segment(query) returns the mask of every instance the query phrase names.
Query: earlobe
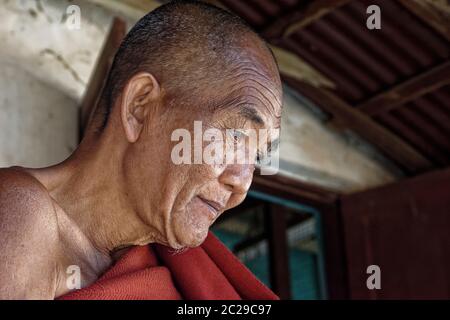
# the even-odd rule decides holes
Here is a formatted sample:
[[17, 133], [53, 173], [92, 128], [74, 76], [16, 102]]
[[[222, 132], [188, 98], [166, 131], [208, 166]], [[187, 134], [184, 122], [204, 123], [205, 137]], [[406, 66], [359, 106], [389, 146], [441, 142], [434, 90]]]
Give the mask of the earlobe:
[[121, 117], [122, 123], [127, 139], [132, 144], [138, 140], [141, 133], [150, 113], [152, 107], [154, 107], [155, 103], [160, 97], [160, 86], [156, 79], [149, 73], [142, 72], [137, 74], [130, 79], [124, 89], [121, 104]]

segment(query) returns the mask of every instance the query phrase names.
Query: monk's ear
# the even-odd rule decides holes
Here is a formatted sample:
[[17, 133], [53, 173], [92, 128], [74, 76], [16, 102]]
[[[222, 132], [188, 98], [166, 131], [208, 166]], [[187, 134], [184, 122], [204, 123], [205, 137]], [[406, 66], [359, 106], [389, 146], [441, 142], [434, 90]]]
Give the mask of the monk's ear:
[[148, 118], [152, 107], [154, 107], [154, 102], [158, 100], [160, 96], [160, 85], [151, 73], [142, 72], [135, 75], [129, 80], [124, 89], [120, 107], [122, 124], [124, 128], [127, 139], [131, 144], [137, 141]]

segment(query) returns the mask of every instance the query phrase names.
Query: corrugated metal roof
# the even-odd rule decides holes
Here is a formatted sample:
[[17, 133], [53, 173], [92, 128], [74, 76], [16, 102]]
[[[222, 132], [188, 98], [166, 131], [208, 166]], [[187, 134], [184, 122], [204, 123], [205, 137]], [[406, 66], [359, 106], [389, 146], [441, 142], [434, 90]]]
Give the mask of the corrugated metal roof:
[[447, 85], [437, 90], [422, 96], [410, 102], [396, 108], [384, 114], [374, 117], [376, 121], [400, 136], [416, 148], [438, 167], [444, 167], [450, 163], [450, 86]]
[[294, 0], [248, 0], [244, 1], [240, 0], [221, 0], [220, 2], [243, 18], [258, 31], [262, 31], [263, 28], [279, 18], [279, 17], [293, 9], [297, 8], [304, 3], [310, 1]]
[[[352, 104], [358, 103], [395, 84], [403, 81], [446, 60], [449, 56], [450, 48], [446, 40], [432, 30], [394, 1], [353, 1], [348, 4], [337, 9], [303, 29], [290, 35], [287, 39], [280, 40], [280, 45], [290, 49], [298, 54], [331, 79], [335, 81], [338, 87], [337, 94]], [[382, 30], [368, 30], [366, 26], [367, 15], [365, 11], [369, 4], [377, 4], [381, 7], [382, 17]]]
[[[450, 54], [450, 44], [443, 36], [396, 1], [388, 0], [355, 0], [338, 7], [306, 26], [285, 36], [270, 39], [271, 43], [286, 49], [298, 55], [336, 84], [335, 94], [354, 107], [385, 91], [449, 60]], [[447, 85], [402, 105], [371, 115], [375, 121], [405, 140], [438, 167], [450, 165], [450, 87]], [[288, 17], [289, 13], [303, 8], [312, 1], [288, 0], [250, 0], [246, 1], [232, 0], [221, 0], [222, 3], [248, 21], [256, 30], [261, 32], [280, 18]], [[366, 26], [367, 13], [366, 8], [373, 3], [381, 8], [381, 30], [369, 30]]]

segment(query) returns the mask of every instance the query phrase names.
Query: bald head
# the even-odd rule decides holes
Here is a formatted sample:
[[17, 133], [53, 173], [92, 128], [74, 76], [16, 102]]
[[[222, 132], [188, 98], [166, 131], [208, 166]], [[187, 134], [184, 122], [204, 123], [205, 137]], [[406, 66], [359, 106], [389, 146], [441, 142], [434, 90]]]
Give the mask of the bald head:
[[158, 8], [145, 16], [132, 28], [121, 45], [115, 57], [101, 100], [99, 111], [103, 118], [103, 126], [106, 125], [112, 107], [129, 79], [140, 71], [150, 72], [161, 85], [169, 104], [176, 99], [178, 105], [181, 100], [184, 104], [199, 103], [215, 104], [214, 95], [210, 95], [207, 101], [194, 101], [209, 91], [212, 93], [222, 89], [224, 82], [232, 82], [248, 73], [259, 73], [254, 76], [275, 80], [279, 85], [278, 70], [271, 51], [262, 39], [240, 18], [222, 9], [197, 1], [173, 1]]

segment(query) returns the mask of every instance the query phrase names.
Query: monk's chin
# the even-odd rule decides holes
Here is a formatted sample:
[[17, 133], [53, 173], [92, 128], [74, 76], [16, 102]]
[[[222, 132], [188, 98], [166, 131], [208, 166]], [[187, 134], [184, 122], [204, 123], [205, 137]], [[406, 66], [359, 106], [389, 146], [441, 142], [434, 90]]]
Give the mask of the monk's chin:
[[176, 240], [170, 242], [169, 246], [173, 248], [173, 249], [177, 249], [192, 248], [200, 246], [205, 240], [208, 234], [208, 228], [203, 228], [200, 230], [194, 230], [187, 228], [183, 228], [183, 230], [177, 230], [176, 235]]

